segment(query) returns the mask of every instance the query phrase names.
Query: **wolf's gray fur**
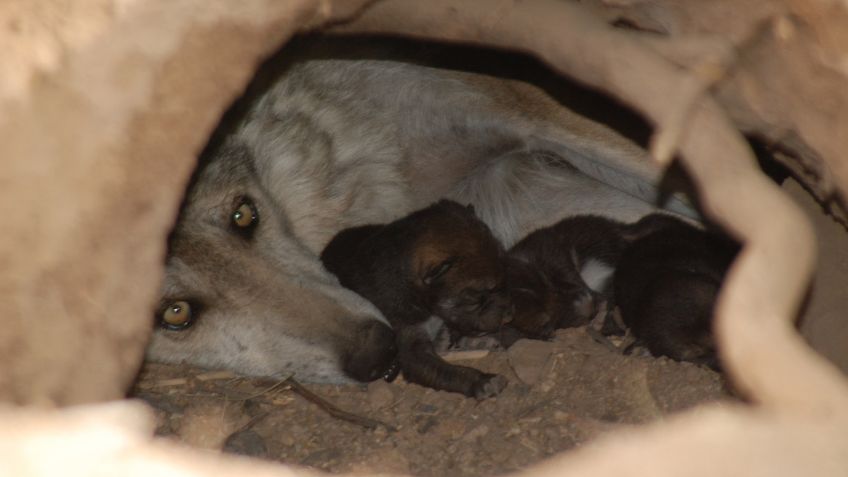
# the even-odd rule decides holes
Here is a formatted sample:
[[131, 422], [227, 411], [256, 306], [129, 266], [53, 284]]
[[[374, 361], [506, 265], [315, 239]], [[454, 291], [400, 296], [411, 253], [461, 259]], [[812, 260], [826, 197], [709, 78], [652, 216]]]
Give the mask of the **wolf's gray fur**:
[[[178, 299], [196, 303], [194, 326], [182, 331], [157, 330], [148, 351], [150, 359], [232, 369], [247, 374], [279, 376], [294, 372], [302, 380], [341, 382], [352, 380], [344, 367], [360, 357], [361, 347], [381, 344], [363, 342], [356, 326], [385, 321], [370, 303], [340, 286], [317, 260], [322, 248], [341, 229], [368, 223], [386, 223], [444, 197], [471, 204], [507, 247], [529, 231], [578, 213], [596, 213], [630, 222], [652, 211], [654, 172], [641, 150], [611, 131], [570, 112], [531, 85], [479, 75], [447, 71], [389, 61], [324, 59], [299, 62], [289, 69], [250, 109], [198, 172], [172, 236], [162, 294], [163, 306]], [[233, 233], [230, 221], [238, 197], [252, 197], [260, 220], [250, 240]]]

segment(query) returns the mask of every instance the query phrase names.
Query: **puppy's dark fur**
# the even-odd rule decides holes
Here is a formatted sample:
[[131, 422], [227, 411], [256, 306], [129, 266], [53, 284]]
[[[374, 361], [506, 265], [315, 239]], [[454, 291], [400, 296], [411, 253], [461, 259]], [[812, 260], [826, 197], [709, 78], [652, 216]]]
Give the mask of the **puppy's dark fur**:
[[504, 250], [485, 224], [475, 216], [473, 209], [448, 200], [442, 201], [389, 224], [363, 226], [345, 230], [336, 235], [323, 252], [321, 258], [327, 268], [338, 277], [342, 285], [355, 291], [376, 305], [395, 329], [401, 370], [408, 381], [439, 389], [456, 392], [482, 399], [496, 394], [502, 390], [507, 381], [501, 376], [484, 373], [472, 368], [452, 365], [444, 361], [436, 354], [431, 336], [424, 325], [433, 314], [442, 318], [446, 326], [464, 335], [496, 330], [509, 316], [509, 302], [504, 285]]
[[[508, 327], [532, 338], [549, 338], [555, 329], [586, 324], [596, 312], [599, 301], [606, 301], [610, 308], [618, 306], [622, 319], [639, 341], [655, 354], [717, 367], [711, 329], [711, 320], [715, 299], [724, 275], [738, 248], [726, 238], [699, 229], [667, 214], [651, 214], [630, 225], [599, 216], [576, 216], [565, 219], [552, 226], [534, 231], [508, 251], [507, 285], [514, 304], [513, 320]], [[591, 290], [580, 274], [591, 260], [614, 271], [613, 277], [596, 290]], [[609, 334], [621, 332], [612, 320], [606, 320], [602, 332]], [[506, 335], [508, 344], [515, 336]]]
[[534, 231], [511, 248], [508, 253], [508, 285], [515, 307], [511, 327], [530, 337], [537, 338], [549, 338], [555, 329], [585, 325], [595, 313], [598, 302], [611, 299], [611, 286], [592, 291], [581, 275], [583, 268], [591, 261], [595, 261], [610, 269], [614, 269], [625, 247], [638, 231], [622, 223], [600, 216], [584, 215], [567, 218], [552, 226]]
[[738, 245], [723, 236], [699, 229], [669, 216], [649, 216], [638, 223], [651, 231], [634, 241], [623, 253], [614, 276], [615, 299], [623, 321], [654, 355], [664, 355], [675, 359], [695, 362], [718, 368], [718, 363], [712, 331], [712, 319], [716, 297], [726, 272], [739, 249]]
[[[678, 219], [662, 214], [653, 214], [633, 224], [628, 224], [597, 215], [579, 215], [564, 219], [551, 226], [533, 232], [512, 247], [508, 254], [507, 282], [515, 307], [510, 327], [532, 338], [549, 338], [556, 329], [584, 325], [594, 316], [603, 301], [611, 308], [613, 302], [612, 275], [624, 251], [633, 241], [662, 227], [670, 221], [677, 223]], [[609, 277], [595, 284], [596, 288], [592, 289], [582, 276], [590, 266], [599, 266], [609, 270]], [[604, 331], [613, 332], [611, 323]]]

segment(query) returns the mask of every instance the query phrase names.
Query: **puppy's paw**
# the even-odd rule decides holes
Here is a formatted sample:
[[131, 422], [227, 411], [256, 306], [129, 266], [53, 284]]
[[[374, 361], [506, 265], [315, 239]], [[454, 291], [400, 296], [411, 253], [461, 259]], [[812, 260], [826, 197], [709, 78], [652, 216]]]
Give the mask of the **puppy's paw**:
[[507, 379], [503, 376], [495, 374], [483, 374], [472, 386], [472, 396], [478, 400], [481, 400], [493, 397], [499, 394], [506, 386], [508, 382]]
[[577, 295], [573, 301], [573, 309], [575, 314], [581, 321], [588, 322], [596, 314], [599, 304], [595, 298], [594, 294], [590, 291], [587, 290], [577, 294]]

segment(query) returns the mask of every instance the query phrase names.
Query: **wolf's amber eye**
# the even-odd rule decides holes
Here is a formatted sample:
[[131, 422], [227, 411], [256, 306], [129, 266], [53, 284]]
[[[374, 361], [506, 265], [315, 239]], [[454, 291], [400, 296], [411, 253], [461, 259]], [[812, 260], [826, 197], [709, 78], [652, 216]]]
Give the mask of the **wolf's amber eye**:
[[241, 198], [231, 217], [233, 225], [240, 229], [248, 229], [254, 226], [258, 219], [256, 209], [252, 201], [246, 198]]
[[162, 327], [172, 330], [181, 330], [189, 327], [192, 323], [193, 319], [191, 307], [189, 303], [185, 301], [176, 301], [167, 305], [161, 313], [161, 322]]

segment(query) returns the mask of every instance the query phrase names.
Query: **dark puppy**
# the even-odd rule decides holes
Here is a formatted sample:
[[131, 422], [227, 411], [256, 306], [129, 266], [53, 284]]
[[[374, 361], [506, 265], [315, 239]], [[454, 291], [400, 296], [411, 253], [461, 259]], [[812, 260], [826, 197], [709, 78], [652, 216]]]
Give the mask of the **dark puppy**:
[[440, 317], [449, 328], [461, 334], [474, 334], [496, 330], [509, 316], [509, 302], [504, 286], [504, 251], [485, 224], [476, 217], [472, 209], [451, 201], [444, 200], [389, 224], [357, 227], [340, 232], [323, 251], [321, 258], [328, 270], [337, 275], [342, 285], [355, 291], [375, 304], [390, 322], [396, 333], [400, 366], [405, 378], [409, 381], [438, 389], [456, 392], [482, 399], [499, 393], [507, 383], [502, 376], [484, 373], [469, 367], [452, 365], [439, 358], [434, 348], [432, 331], [427, 329], [432, 315]]
[[582, 325], [587, 323], [596, 312], [598, 303], [611, 299], [611, 276], [623, 250], [638, 230], [630, 231], [627, 225], [604, 217], [585, 215], [567, 218], [550, 227], [534, 231], [511, 248], [508, 253], [507, 283], [514, 306], [514, 315], [510, 327], [519, 331], [524, 335], [535, 338], [549, 338], [555, 329]]
[[[512, 247], [508, 253], [507, 283], [514, 306], [513, 318], [509, 328], [519, 331], [522, 335], [534, 338], [549, 338], [555, 329], [584, 325], [594, 316], [603, 302], [612, 307], [614, 301], [612, 276], [626, 248], [639, 239], [665, 227], [683, 223], [676, 218], [665, 214], [652, 214], [633, 224], [626, 224], [602, 216], [584, 215], [566, 218], [553, 225], [533, 232]], [[622, 332], [611, 320], [606, 320], [601, 331], [607, 334]]]
[[716, 297], [726, 272], [739, 249], [738, 245], [726, 238], [697, 228], [669, 216], [648, 216], [638, 223], [648, 232], [636, 240], [623, 252], [614, 276], [615, 299], [623, 321], [653, 354], [719, 367], [712, 332], [712, 319]]

